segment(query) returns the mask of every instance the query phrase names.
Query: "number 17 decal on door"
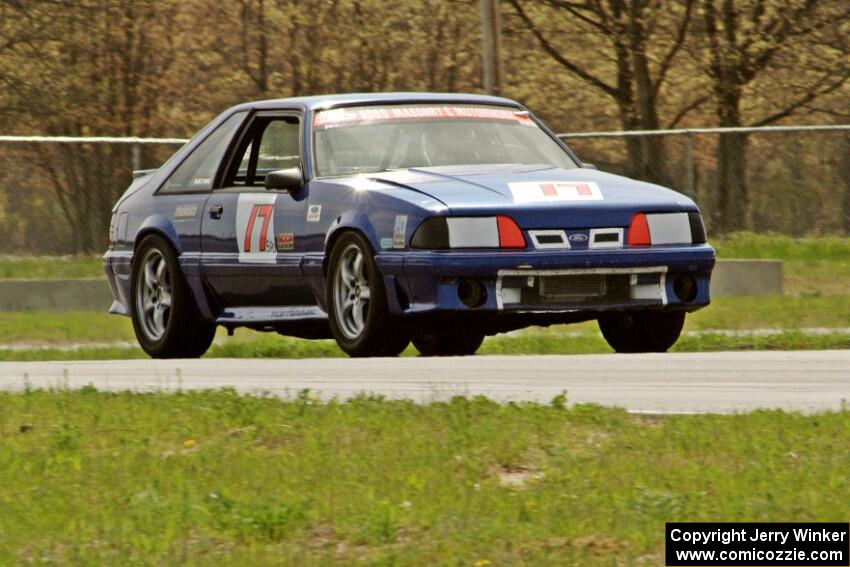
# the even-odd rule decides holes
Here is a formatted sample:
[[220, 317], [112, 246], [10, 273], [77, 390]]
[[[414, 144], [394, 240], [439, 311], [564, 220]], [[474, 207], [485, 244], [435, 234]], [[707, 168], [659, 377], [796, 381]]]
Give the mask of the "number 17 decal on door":
[[274, 263], [276, 259], [276, 252], [274, 218], [274, 207], [277, 194], [259, 194], [245, 193], [239, 195], [236, 216], [236, 235], [239, 251], [239, 263]]

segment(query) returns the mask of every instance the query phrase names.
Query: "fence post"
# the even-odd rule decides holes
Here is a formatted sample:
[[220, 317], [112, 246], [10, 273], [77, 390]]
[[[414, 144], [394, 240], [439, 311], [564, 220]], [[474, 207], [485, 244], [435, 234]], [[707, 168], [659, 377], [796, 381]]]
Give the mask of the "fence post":
[[486, 94], [497, 95], [501, 94], [502, 68], [500, 57], [500, 45], [501, 27], [498, 0], [480, 0], [480, 11], [482, 35], [483, 80]]
[[695, 196], [695, 180], [693, 138], [692, 132], [689, 129], [686, 134], [686, 158], [687, 180], [687, 195], [693, 199]]
[[131, 146], [131, 154], [132, 170], [134, 171], [142, 169], [141, 164], [141, 145], [137, 143], [133, 143]]

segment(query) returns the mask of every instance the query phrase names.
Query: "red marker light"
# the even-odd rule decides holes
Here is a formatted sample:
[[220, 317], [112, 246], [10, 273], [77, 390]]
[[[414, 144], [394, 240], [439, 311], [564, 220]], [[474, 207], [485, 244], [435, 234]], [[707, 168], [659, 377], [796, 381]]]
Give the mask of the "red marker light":
[[649, 229], [646, 217], [644, 213], [636, 213], [632, 218], [628, 231], [627, 240], [628, 245], [633, 246], [642, 246], [651, 245], [651, 241]]
[[521, 230], [514, 220], [507, 216], [497, 216], [497, 225], [499, 237], [499, 242], [500, 248], [526, 248], [526, 243]]

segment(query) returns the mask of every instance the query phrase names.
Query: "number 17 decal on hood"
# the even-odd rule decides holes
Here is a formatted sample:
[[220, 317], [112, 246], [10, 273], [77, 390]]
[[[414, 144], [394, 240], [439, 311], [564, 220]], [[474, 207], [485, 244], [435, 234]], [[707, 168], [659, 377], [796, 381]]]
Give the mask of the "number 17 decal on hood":
[[596, 201], [603, 200], [603, 195], [598, 185], [593, 182], [563, 181], [543, 181], [539, 182], [520, 182], [508, 183], [515, 203], [558, 201]]
[[239, 195], [236, 214], [236, 236], [239, 252], [239, 263], [274, 263], [276, 259], [276, 252], [274, 218], [274, 213], [276, 194], [261, 194], [245, 193]]

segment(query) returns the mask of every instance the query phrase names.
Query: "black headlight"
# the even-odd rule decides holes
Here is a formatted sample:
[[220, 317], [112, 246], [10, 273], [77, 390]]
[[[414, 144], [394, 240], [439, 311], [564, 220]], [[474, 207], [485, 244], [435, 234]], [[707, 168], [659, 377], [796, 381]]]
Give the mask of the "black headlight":
[[692, 243], [696, 244], [707, 243], [707, 236], [705, 227], [700, 212], [688, 212]]
[[447, 249], [450, 247], [449, 242], [449, 231], [447, 222], [445, 217], [435, 217], [425, 221], [418, 227], [411, 240], [411, 247], [418, 249]]

